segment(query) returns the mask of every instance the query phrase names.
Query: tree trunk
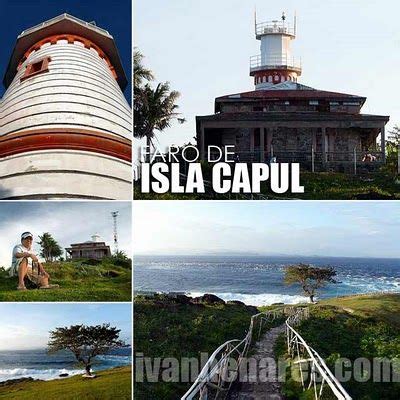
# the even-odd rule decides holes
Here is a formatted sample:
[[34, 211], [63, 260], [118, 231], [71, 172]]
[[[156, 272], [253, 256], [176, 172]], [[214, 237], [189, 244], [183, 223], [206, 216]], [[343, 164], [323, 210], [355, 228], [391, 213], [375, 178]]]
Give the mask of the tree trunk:
[[151, 154], [150, 156], [151, 150], [151, 143], [150, 136], [146, 136], [146, 146], [148, 146], [147, 148], [149, 153], [146, 158], [146, 162], [150, 162]]
[[91, 372], [91, 364], [86, 364], [85, 366], [86, 374], [90, 376], [92, 375]]
[[314, 303], [314, 299], [315, 295], [313, 294], [311, 295], [310, 296], [310, 302], [313, 303]]

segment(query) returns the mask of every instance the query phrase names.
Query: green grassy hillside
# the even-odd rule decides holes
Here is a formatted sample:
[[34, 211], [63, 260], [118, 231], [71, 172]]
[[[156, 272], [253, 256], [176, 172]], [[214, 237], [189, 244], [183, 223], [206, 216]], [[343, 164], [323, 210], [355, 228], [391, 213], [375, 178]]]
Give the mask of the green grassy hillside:
[[34, 289], [26, 291], [17, 291], [17, 278], [9, 278], [6, 272], [0, 272], [0, 301], [16, 301], [20, 302], [29, 301], [131, 301], [131, 269], [115, 265], [111, 259], [106, 259], [99, 263], [94, 263], [87, 260], [59, 262], [45, 264], [44, 267], [51, 276], [51, 283], [60, 285], [60, 289], [44, 290]]
[[[325, 360], [330, 368], [334, 371], [334, 364], [337, 359], [342, 357], [352, 360], [362, 357], [371, 360], [376, 357], [387, 358], [391, 360], [400, 356], [400, 294], [386, 294], [384, 295], [375, 295], [353, 296], [325, 300], [316, 305], [311, 306], [311, 317], [299, 326], [298, 330], [308, 344], [312, 346]], [[348, 382], [342, 384], [354, 399], [363, 400], [396, 400], [400, 398], [400, 383], [381, 383], [368, 380], [362, 383], [352, 379]], [[288, 400], [295, 399], [310, 399], [313, 393], [303, 393], [299, 384], [290, 379], [284, 386], [284, 392]], [[284, 356], [286, 352], [285, 339], [282, 337], [276, 349], [277, 356]], [[328, 395], [322, 399], [331, 399]]]
[[350, 313], [358, 315], [364, 318], [371, 318], [385, 322], [395, 327], [400, 328], [400, 294], [378, 294], [374, 295], [353, 296], [330, 299], [321, 301], [320, 305], [329, 305], [337, 307]]
[[38, 399], [51, 400], [55, 399], [60, 400], [131, 400], [132, 393], [131, 384], [131, 367], [122, 367], [96, 373], [97, 378], [93, 379], [85, 379], [79, 376], [57, 380], [47, 381], [26, 382], [0, 387], [0, 400], [36, 400]]
[[[145, 357], [174, 357], [179, 360], [183, 357], [191, 357], [200, 358], [200, 352], [207, 352], [209, 356], [216, 348], [227, 340], [236, 339], [243, 339], [249, 326], [251, 316], [258, 310], [238, 304], [183, 304], [159, 295], [151, 300], [137, 295], [135, 299], [134, 332], [136, 353], [143, 353]], [[148, 399], [177, 400], [191, 385], [187, 383], [174, 383], [168, 382], [150, 383], [135, 383], [135, 399], [142, 400]]]

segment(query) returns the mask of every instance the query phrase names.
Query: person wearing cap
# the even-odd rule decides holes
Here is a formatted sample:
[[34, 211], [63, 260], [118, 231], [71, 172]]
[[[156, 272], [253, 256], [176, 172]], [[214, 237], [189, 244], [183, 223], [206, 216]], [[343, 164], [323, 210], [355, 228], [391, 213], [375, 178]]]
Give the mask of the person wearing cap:
[[12, 265], [10, 271], [10, 276], [18, 276], [18, 283], [17, 290], [28, 290], [25, 286], [25, 278], [27, 278], [34, 284], [41, 289], [52, 288], [59, 285], [49, 285], [49, 274], [44, 269], [38, 258], [32, 250], [33, 236], [31, 232], [24, 232], [21, 236], [21, 244], [16, 245], [13, 250], [12, 259]]

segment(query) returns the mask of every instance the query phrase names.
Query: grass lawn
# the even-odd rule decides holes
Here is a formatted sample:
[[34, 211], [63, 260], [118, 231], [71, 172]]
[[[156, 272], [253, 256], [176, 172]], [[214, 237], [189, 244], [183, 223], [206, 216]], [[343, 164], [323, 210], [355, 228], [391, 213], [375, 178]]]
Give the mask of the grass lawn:
[[[400, 353], [400, 294], [377, 294], [373, 295], [353, 296], [324, 300], [315, 305], [311, 306], [311, 316], [298, 327], [299, 332], [308, 344], [314, 348], [326, 362], [330, 369], [334, 372], [336, 360], [343, 357], [353, 361], [361, 357], [370, 361], [372, 366], [372, 358], [385, 358], [391, 360], [398, 358]], [[396, 400], [400, 398], [400, 382], [373, 382], [371, 378], [362, 383], [353, 378], [342, 384], [353, 399], [364, 400]], [[289, 378], [285, 383], [283, 391], [287, 399], [313, 399], [311, 392], [303, 392], [300, 384]], [[285, 356], [286, 351], [285, 340], [282, 336], [275, 349], [277, 356]], [[331, 399], [328, 389], [322, 399]]]
[[377, 295], [354, 296], [324, 300], [319, 303], [322, 305], [330, 305], [341, 308], [349, 312], [365, 318], [373, 318], [387, 323], [400, 329], [400, 294], [375, 294]]
[[59, 289], [46, 290], [34, 289], [26, 291], [17, 291], [17, 278], [9, 278], [6, 272], [0, 273], [0, 301], [15, 301], [19, 302], [40, 301], [131, 301], [131, 269], [119, 266], [106, 259], [96, 265], [91, 265], [87, 260], [75, 261], [57, 262], [45, 264], [44, 267], [51, 276], [51, 283], [60, 285]]
[[4, 387], [0, 387], [0, 400], [35, 400], [40, 399], [53, 400], [53, 399], [62, 400], [131, 400], [132, 396], [131, 379], [131, 367], [121, 367], [104, 371], [96, 372], [97, 378], [93, 379], [85, 379], [80, 376], [75, 376], [70, 378], [48, 381], [25, 382], [12, 385], [8, 385]]
[[368, 178], [368, 180], [362, 177], [341, 173], [323, 172], [317, 173], [305, 172], [301, 172], [301, 183], [305, 189], [305, 194], [288, 194], [288, 197], [313, 200], [351, 200], [358, 199], [362, 200], [371, 199], [400, 199], [400, 184], [396, 184], [394, 177], [380, 173], [371, 174]]

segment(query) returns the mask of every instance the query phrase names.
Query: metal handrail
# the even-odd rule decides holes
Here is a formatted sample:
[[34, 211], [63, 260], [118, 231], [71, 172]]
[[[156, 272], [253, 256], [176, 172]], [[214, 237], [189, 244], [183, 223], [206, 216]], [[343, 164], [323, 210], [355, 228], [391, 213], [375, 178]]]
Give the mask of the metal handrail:
[[[311, 363], [311, 376], [308, 388], [314, 387], [314, 395], [315, 400], [320, 400], [325, 383], [328, 385], [338, 400], [353, 400], [333, 374], [320, 356], [317, 351], [310, 347], [294, 327], [309, 317], [309, 308], [298, 308], [295, 313], [292, 306], [288, 308], [280, 308], [257, 314], [251, 317], [249, 329], [244, 339], [240, 340], [231, 340], [224, 343], [215, 350], [205, 364], [195, 381], [189, 389], [181, 398], [181, 400], [193, 400], [197, 394], [199, 400], [204, 400], [208, 399], [208, 387], [211, 382], [218, 377], [218, 384], [211, 385], [217, 389], [216, 399], [220, 392], [229, 390], [232, 382], [225, 382], [221, 376], [228, 364], [230, 357], [235, 354], [238, 359], [236, 366], [236, 372], [239, 368], [242, 360], [247, 354], [253, 338], [256, 320], [260, 319], [259, 335], [260, 337], [263, 319], [274, 319], [281, 315], [289, 315], [285, 322], [288, 352], [291, 356], [297, 355], [297, 364], [306, 363]], [[322, 380], [319, 391], [317, 387], [317, 372], [321, 375]], [[300, 372], [303, 389], [306, 389], [305, 380], [300, 366]], [[307, 354], [306, 358], [300, 358], [304, 350]]]
[[[236, 353], [238, 359], [236, 371], [238, 370], [242, 360], [246, 355], [252, 342], [255, 326], [255, 320], [260, 319], [260, 324], [259, 333], [260, 336], [263, 319], [269, 320], [270, 319], [274, 320], [279, 316], [286, 313], [289, 308], [278, 308], [271, 310], [256, 314], [251, 317], [249, 328], [245, 338], [241, 340], [231, 340], [226, 342], [217, 348], [208, 359], [195, 381], [185, 394], [181, 398], [181, 400], [193, 400], [198, 393], [200, 400], [207, 399], [207, 385], [217, 376], [226, 365], [232, 355]], [[228, 389], [232, 382], [224, 382], [223, 380], [219, 380], [219, 385], [217, 390], [221, 391], [226, 389], [224, 384], [228, 383]], [[218, 357], [221, 353], [221, 358], [217, 361]], [[236, 346], [232, 346], [235, 342]]]
[[[308, 388], [314, 385], [314, 395], [316, 400], [320, 400], [323, 391], [324, 383], [326, 382], [338, 400], [352, 400], [351, 396], [346, 391], [327, 366], [316, 350], [309, 346], [300, 334], [296, 331], [292, 325], [297, 325], [301, 322], [309, 317], [309, 308], [300, 308], [297, 312], [286, 320], [286, 331], [288, 351], [291, 356], [297, 353], [298, 363], [304, 362], [311, 363], [311, 377]], [[323, 379], [319, 391], [317, 390], [316, 373], [316, 369]], [[301, 359], [302, 350], [307, 352], [306, 359]], [[302, 372], [300, 371], [303, 387], [305, 390], [305, 383]]]
[[264, 22], [256, 23], [255, 30], [256, 28], [256, 35], [259, 36], [269, 34], [288, 34], [294, 36], [295, 36], [296, 32], [295, 33], [295, 28], [291, 26], [292, 25], [283, 21], [267, 21], [269, 22]]
[[271, 54], [264, 58], [261, 54], [255, 55], [250, 57], [250, 70], [256, 70], [262, 68], [273, 68], [280, 67], [284, 66], [292, 68], [301, 69], [302, 67], [301, 59], [296, 58], [287, 53], [280, 54]]

